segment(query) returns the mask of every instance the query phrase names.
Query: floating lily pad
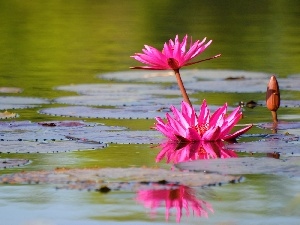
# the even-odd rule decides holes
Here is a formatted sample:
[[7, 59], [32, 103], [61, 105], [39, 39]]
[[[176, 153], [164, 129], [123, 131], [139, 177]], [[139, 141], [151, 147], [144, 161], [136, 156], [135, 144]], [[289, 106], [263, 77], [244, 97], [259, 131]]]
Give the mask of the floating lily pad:
[[[110, 132], [105, 131], [98, 133], [94, 133], [92, 132], [85, 136], [84, 136], [86, 140], [96, 142], [105, 143], [126, 144], [148, 144], [159, 143], [162, 141], [163, 137], [158, 131], [114, 131]], [[80, 140], [83, 136], [83, 134], [74, 130], [74, 132], [68, 136], [66, 136], [70, 139]]]
[[23, 89], [15, 87], [0, 87], [0, 93], [20, 93], [24, 90]]
[[248, 174], [268, 174], [285, 175], [291, 177], [300, 177], [300, 162], [299, 158], [295, 157], [291, 157], [283, 159], [266, 158], [244, 157], [239, 158], [217, 159], [203, 160], [199, 160], [188, 162], [184, 162], [176, 164], [176, 167], [183, 170], [195, 171], [204, 172], [202, 171], [211, 172], [215, 172], [226, 175], [229, 174], [233, 175]]
[[[174, 96], [180, 95], [180, 91], [178, 87], [172, 88], [168, 88], [161, 86], [157, 85], [143, 84], [78, 84], [80, 85], [61, 86], [57, 87], [58, 90], [73, 91], [84, 95], [82, 96], [69, 96], [57, 98], [53, 101], [59, 103], [76, 105], [97, 106], [135, 106], [140, 105], [142, 106], [147, 105], [151, 106], [153, 105], [162, 104], [166, 106], [169, 106], [173, 104], [177, 104], [182, 101], [182, 98], [167, 98], [163, 96], [167, 95]], [[189, 100], [194, 101], [194, 98]]]
[[37, 142], [31, 141], [0, 141], [1, 146], [0, 149], [0, 153], [56, 153], [73, 151], [90, 150], [101, 149], [107, 147], [107, 144], [102, 143], [98, 143], [86, 141], [82, 141], [78, 140], [79, 141], [69, 140], [65, 140], [63, 141], [35, 141]]
[[[214, 81], [201, 81], [190, 83], [186, 83], [185, 86], [187, 90], [197, 91], [218, 92], [241, 93], [266, 92], [268, 82], [270, 78], [258, 79], [251, 78], [247, 79], [234, 79]], [[297, 82], [292, 79], [278, 79], [279, 87], [280, 85], [280, 90], [287, 90], [300, 91], [300, 88]]]
[[0, 112], [0, 119], [5, 119], [14, 118], [18, 117], [18, 114], [6, 111], [2, 112]]
[[165, 112], [160, 111], [161, 107], [154, 107], [156, 106], [146, 108], [144, 107], [126, 107], [110, 109], [96, 108], [81, 106], [71, 106], [69, 107], [64, 107], [50, 108], [44, 109], [39, 111], [39, 113], [57, 116], [65, 116], [83, 118], [92, 118], [115, 119], [151, 119], [157, 116], [164, 116]]
[[[187, 90], [192, 91], [226, 92], [233, 93], [244, 93], [265, 92], [271, 75], [266, 73], [245, 71], [225, 70], [181, 70], [181, 75]], [[176, 83], [176, 80], [172, 71], [161, 71], [157, 72], [147, 71], [141, 71], [127, 71], [104, 74], [97, 76], [102, 79], [137, 82], [167, 82]], [[278, 79], [279, 85], [281, 90], [289, 90], [300, 91], [300, 88], [297, 82], [292, 79], [286, 78], [284, 79]]]
[[[198, 69], [190, 70], [184, 70], [184, 69], [180, 71], [183, 80], [185, 84], [191, 82], [195, 82], [199, 80], [233, 80], [256, 79], [261, 79], [268, 78], [271, 76], [265, 73], [244, 71], [226, 70], [196, 70]], [[165, 82], [176, 83], [176, 79], [173, 71], [154, 71], [134, 70], [125, 71], [119, 72], [109, 73], [98, 75], [98, 77], [102, 79], [123, 81], [138, 82], [160, 82], [158, 83]]]
[[0, 110], [11, 109], [15, 109], [30, 108], [39, 106], [41, 104], [48, 104], [49, 102], [48, 100], [39, 98], [20, 97], [4, 96], [0, 96]]
[[261, 92], [265, 92], [268, 83], [268, 79], [239, 79], [237, 80], [231, 80], [209, 81], [199, 81], [191, 83], [186, 83], [185, 86], [187, 90], [199, 91], [208, 92], [217, 92], [238, 93], [250, 93]]
[[[140, 106], [127, 106], [110, 109], [106, 108], [97, 108], [82, 106], [73, 106], [65, 107], [49, 108], [40, 110], [39, 113], [44, 114], [55, 116], [64, 116], [82, 118], [91, 118], [114, 119], [153, 119], [158, 116], [164, 118], [166, 114], [166, 112], [170, 112], [170, 104], [166, 106], [162, 104], [153, 104], [152, 105]], [[211, 111], [214, 111], [220, 107], [211, 105], [209, 107]], [[176, 101], [176, 104], [172, 104], [179, 109], [181, 101]], [[228, 110], [230, 111], [234, 108], [228, 106]], [[195, 110], [199, 110], [200, 106], [199, 107], [195, 106]], [[167, 102], [168, 98], [163, 101]], [[169, 103], [173, 102], [170, 99]]]
[[59, 86], [54, 89], [75, 92], [81, 95], [86, 95], [97, 96], [102, 95], [104, 99], [107, 97], [109, 98], [114, 96], [123, 98], [130, 97], [138, 97], [139, 95], [143, 95], [147, 96], [152, 95], [180, 95], [180, 91], [178, 90], [167, 88], [163, 86], [159, 85], [147, 84], [79, 84], [77, 85]]
[[240, 152], [262, 153], [275, 153], [273, 152], [279, 153], [282, 155], [287, 155], [300, 156], [300, 145], [299, 136], [291, 135], [273, 134], [275, 135], [269, 135], [267, 136], [263, 139], [259, 141], [252, 142], [240, 143], [228, 144], [227, 147], [229, 149]]
[[147, 168], [101, 168], [99, 169], [58, 169], [51, 171], [41, 171], [25, 172], [0, 176], [0, 183], [19, 184], [53, 184], [64, 188], [84, 190], [93, 190], [103, 192], [107, 192], [110, 190], [138, 190], [142, 187], [149, 186], [149, 183], [155, 182], [162, 184], [174, 183], [180, 185], [180, 184], [188, 186], [197, 186], [199, 187], [219, 184], [231, 182], [236, 182], [240, 181], [240, 176], [227, 176], [215, 174], [210, 174], [189, 172], [185, 172], [174, 170], [155, 169]]
[[28, 121], [17, 121], [13, 122], [4, 122], [0, 123], [0, 140], [5, 141], [25, 141], [23, 140], [32, 141], [46, 141], [50, 140], [52, 141], [67, 140], [66, 136], [70, 135], [75, 131], [80, 133], [83, 140], [90, 133], [96, 134], [106, 130], [111, 130], [109, 131], [118, 130], [122, 130], [126, 129], [125, 127], [109, 126], [105, 126], [101, 124], [93, 123], [88, 123], [81, 121], [48, 121], [36, 123]]
[[[154, 96], [139, 95], [135, 94], [135, 96], [129, 96], [125, 94], [122, 96], [115, 96], [111, 95], [109, 96], [105, 95], [93, 96], [71, 96], [56, 98], [54, 101], [58, 103], [74, 105], [97, 106], [147, 106], [151, 109], [157, 107], [164, 107], [176, 104], [176, 105], [182, 101], [182, 98], [169, 98]], [[192, 101], [195, 99], [189, 99]]]
[[[256, 125], [259, 127], [265, 129], [270, 129], [275, 130], [273, 129], [280, 130], [295, 129], [299, 129], [300, 127], [300, 122], [286, 121], [278, 121], [280, 122], [273, 124], [275, 123], [261, 123]], [[299, 118], [300, 120], [300, 117], [298, 114]]]
[[14, 167], [18, 167], [23, 166], [30, 163], [30, 161], [26, 159], [0, 159], [0, 169], [4, 169]]

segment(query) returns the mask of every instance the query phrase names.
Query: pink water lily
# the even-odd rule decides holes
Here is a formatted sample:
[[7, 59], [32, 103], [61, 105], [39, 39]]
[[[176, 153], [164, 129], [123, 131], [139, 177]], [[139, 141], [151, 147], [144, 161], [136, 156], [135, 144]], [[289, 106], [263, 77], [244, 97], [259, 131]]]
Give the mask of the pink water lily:
[[215, 58], [220, 56], [220, 54], [203, 60], [192, 62], [190, 61], [195, 57], [200, 54], [211, 44], [212, 40], [211, 40], [206, 43], [206, 37], [202, 41], [198, 40], [193, 43], [191, 39], [190, 47], [187, 51], [187, 42], [188, 36], [186, 35], [183, 39], [181, 43], [179, 39], [177, 34], [174, 41], [170, 39], [169, 42], [164, 44], [162, 51], [148, 45], [144, 45], [143, 53], [135, 53], [132, 57], [138, 61], [142, 63], [146, 64], [146, 66], [142, 66], [130, 67], [132, 69], [160, 70], [174, 70], [178, 85], [182, 94], [184, 101], [191, 105], [191, 103], [187, 94], [180, 75], [179, 70], [180, 68], [208, 60]]
[[187, 102], [182, 102], [180, 111], [173, 106], [171, 106], [171, 110], [173, 114], [173, 117], [167, 113], [166, 116], [167, 121], [165, 122], [161, 117], [156, 117], [156, 121], [155, 128], [163, 134], [169, 139], [173, 141], [182, 142], [207, 141], [211, 141], [226, 140], [224, 141], [232, 140], [244, 133], [248, 131], [252, 126], [252, 124], [247, 126], [244, 128], [239, 130], [232, 134], [229, 133], [234, 126], [238, 123], [242, 116], [242, 112], [240, 111], [240, 107], [238, 107], [227, 116], [227, 102], [223, 106], [218, 109], [211, 115], [207, 105], [206, 100], [204, 100], [201, 106], [199, 115], [197, 115], [193, 107], [186, 103]]
[[166, 141], [160, 145], [161, 149], [156, 158], [156, 162], [160, 162], [161, 160], [165, 158], [167, 163], [178, 163], [187, 161], [212, 159], [219, 158], [225, 159], [226, 158], [235, 158], [239, 156], [232, 150], [226, 149], [222, 141], [218, 141], [210, 142], [204, 141], [190, 142], [180, 143], [172, 141]]
[[170, 184], [171, 185], [166, 186], [166, 189], [140, 190], [138, 191], [136, 200], [141, 203], [146, 207], [151, 209], [151, 214], [153, 215], [155, 214], [155, 210], [161, 206], [166, 206], [166, 212], [165, 214], [167, 222], [171, 214], [170, 213], [171, 209], [176, 209], [176, 221], [180, 222], [182, 214], [185, 209], [187, 217], [192, 210], [193, 214], [199, 217], [208, 217], [208, 211], [214, 212], [212, 206], [207, 202], [201, 199], [196, 198], [196, 194], [194, 189], [182, 185], [178, 186]]
[[[181, 43], [179, 39], [177, 34], [174, 41], [170, 39], [168, 43], [165, 43], [162, 51], [150, 46], [146, 45], [144, 49], [143, 48], [143, 53], [136, 53], [132, 57], [138, 61], [149, 66], [145, 66], [131, 67], [133, 69], [137, 69], [160, 70], [167, 70], [171, 69], [174, 70], [197, 63], [201, 62], [204, 60], [193, 62], [189, 61], [194, 58], [201, 53], [211, 44], [212, 40], [211, 40], [206, 43], [206, 37], [202, 41], [198, 40], [193, 43], [191, 39], [189, 51], [186, 50], [188, 37], [187, 34], [183, 39]], [[219, 56], [219, 55], [212, 57], [214, 58]]]

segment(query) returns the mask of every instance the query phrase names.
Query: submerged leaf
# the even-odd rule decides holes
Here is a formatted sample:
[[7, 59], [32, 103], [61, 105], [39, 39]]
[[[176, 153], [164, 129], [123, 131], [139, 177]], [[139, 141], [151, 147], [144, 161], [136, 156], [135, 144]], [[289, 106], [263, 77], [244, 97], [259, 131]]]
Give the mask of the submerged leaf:
[[7, 111], [3, 111], [5, 112], [0, 112], [0, 119], [3, 119], [14, 118], [18, 117], [18, 114], [9, 112]]
[[[213, 174], [186, 172], [175, 170], [156, 169], [146, 168], [112, 168], [78, 169], [69, 169], [59, 168], [52, 171], [40, 171], [24, 172], [0, 176], [0, 183], [17, 184], [54, 184], [61, 188], [85, 190], [93, 190], [97, 191], [104, 187], [108, 188], [111, 190], [138, 190], [142, 187], [148, 186], [152, 183], [160, 184], [162, 185], [171, 183], [179, 185], [194, 186], [200, 187], [231, 182], [236, 182], [240, 181], [240, 176], [228, 176]], [[164, 184], [159, 181], [165, 180]]]
[[30, 161], [26, 159], [0, 159], [0, 169], [4, 169], [14, 167], [18, 167], [23, 166], [29, 163], [30, 163]]
[[20, 93], [24, 90], [23, 89], [15, 87], [0, 87], [0, 93]]

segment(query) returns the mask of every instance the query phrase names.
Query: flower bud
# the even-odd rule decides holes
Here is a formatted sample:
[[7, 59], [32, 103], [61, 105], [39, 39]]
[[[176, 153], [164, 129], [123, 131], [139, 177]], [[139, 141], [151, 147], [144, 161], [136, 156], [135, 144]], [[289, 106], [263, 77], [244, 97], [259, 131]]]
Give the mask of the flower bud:
[[279, 86], [276, 78], [274, 75], [272, 76], [271, 77], [267, 87], [266, 98], [266, 104], [267, 108], [271, 111], [277, 111], [280, 105], [280, 95]]
[[280, 95], [279, 86], [276, 78], [273, 74], [271, 77], [267, 87], [266, 98], [266, 104], [267, 108], [271, 111], [273, 119], [274, 122], [278, 122], [277, 115], [277, 111], [280, 105]]

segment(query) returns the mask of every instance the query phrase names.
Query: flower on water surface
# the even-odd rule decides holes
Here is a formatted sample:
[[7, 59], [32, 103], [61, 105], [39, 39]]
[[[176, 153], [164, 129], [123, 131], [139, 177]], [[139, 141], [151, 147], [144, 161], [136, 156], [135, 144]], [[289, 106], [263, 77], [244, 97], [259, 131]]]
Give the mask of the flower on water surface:
[[234, 151], [229, 149], [225, 149], [224, 143], [220, 141], [216, 141], [212, 142], [202, 141], [183, 143], [179, 143], [172, 141], [168, 141], [160, 144], [161, 149], [156, 158], [156, 162], [160, 162], [165, 157], [167, 163], [178, 163], [187, 161], [200, 160], [212, 159], [221, 158], [223, 159], [228, 158], [234, 158], [238, 157]]
[[[162, 51], [150, 46], [146, 45], [144, 49], [143, 48], [143, 53], [135, 53], [135, 55], [131, 57], [149, 66], [130, 67], [133, 69], [137, 69], [160, 70], [170, 70], [168, 69], [177, 70], [182, 67], [194, 64], [203, 61], [203, 60], [195, 62], [190, 62], [191, 58], [192, 59], [201, 53], [211, 44], [212, 40], [205, 43], [206, 39], [205, 37], [202, 41], [198, 40], [193, 43], [191, 39], [189, 51], [186, 51], [186, 49], [188, 36], [186, 35], [183, 39], [181, 43], [180, 41], [177, 34], [174, 41], [170, 39], [168, 43], [165, 43]], [[212, 59], [221, 55], [217, 55], [209, 59]]]
[[132, 69], [160, 70], [167, 70], [171, 69], [174, 70], [178, 85], [184, 100], [186, 102], [190, 105], [192, 105], [190, 101], [182, 81], [179, 71], [180, 68], [186, 66], [190, 65], [215, 58], [220, 56], [220, 54], [206, 59], [194, 62], [190, 62], [191, 58], [192, 59], [201, 53], [211, 44], [212, 40], [206, 43], [205, 44], [206, 39], [205, 37], [202, 41], [198, 40], [193, 43], [191, 39], [189, 51], [186, 51], [187, 41], [188, 36], [187, 35], [183, 38], [182, 42], [180, 42], [177, 34], [174, 41], [170, 39], [168, 43], [165, 43], [162, 51], [150, 46], [146, 45], [142, 53], [135, 53], [135, 55], [131, 57], [147, 65], [145, 66], [129, 67]]
[[156, 121], [155, 128], [162, 133], [169, 139], [173, 141], [182, 142], [207, 141], [216, 141], [223, 140], [227, 141], [232, 140], [249, 130], [252, 126], [252, 124], [244, 128], [239, 130], [232, 134], [228, 134], [231, 130], [238, 122], [242, 116], [239, 106], [234, 111], [227, 115], [227, 102], [223, 106], [219, 108], [211, 115], [207, 105], [206, 100], [204, 100], [201, 106], [199, 115], [196, 115], [194, 108], [185, 102], [182, 102], [181, 107], [181, 112], [173, 106], [171, 106], [171, 110], [173, 114], [173, 118], [167, 112], [166, 117], [167, 121], [165, 122], [161, 117], [156, 117]]
[[166, 208], [166, 220], [168, 220], [170, 215], [170, 211], [172, 208], [176, 208], [176, 221], [180, 222], [182, 215], [183, 210], [186, 209], [186, 215], [189, 216], [191, 208], [194, 215], [201, 217], [208, 217], [207, 211], [215, 212], [209, 203], [195, 197], [195, 191], [187, 186], [179, 185], [180, 186], [170, 184], [167, 189], [142, 190], [139, 190], [137, 194], [137, 201], [141, 203], [146, 207], [151, 209], [153, 214], [155, 213], [155, 209], [164, 204]]

